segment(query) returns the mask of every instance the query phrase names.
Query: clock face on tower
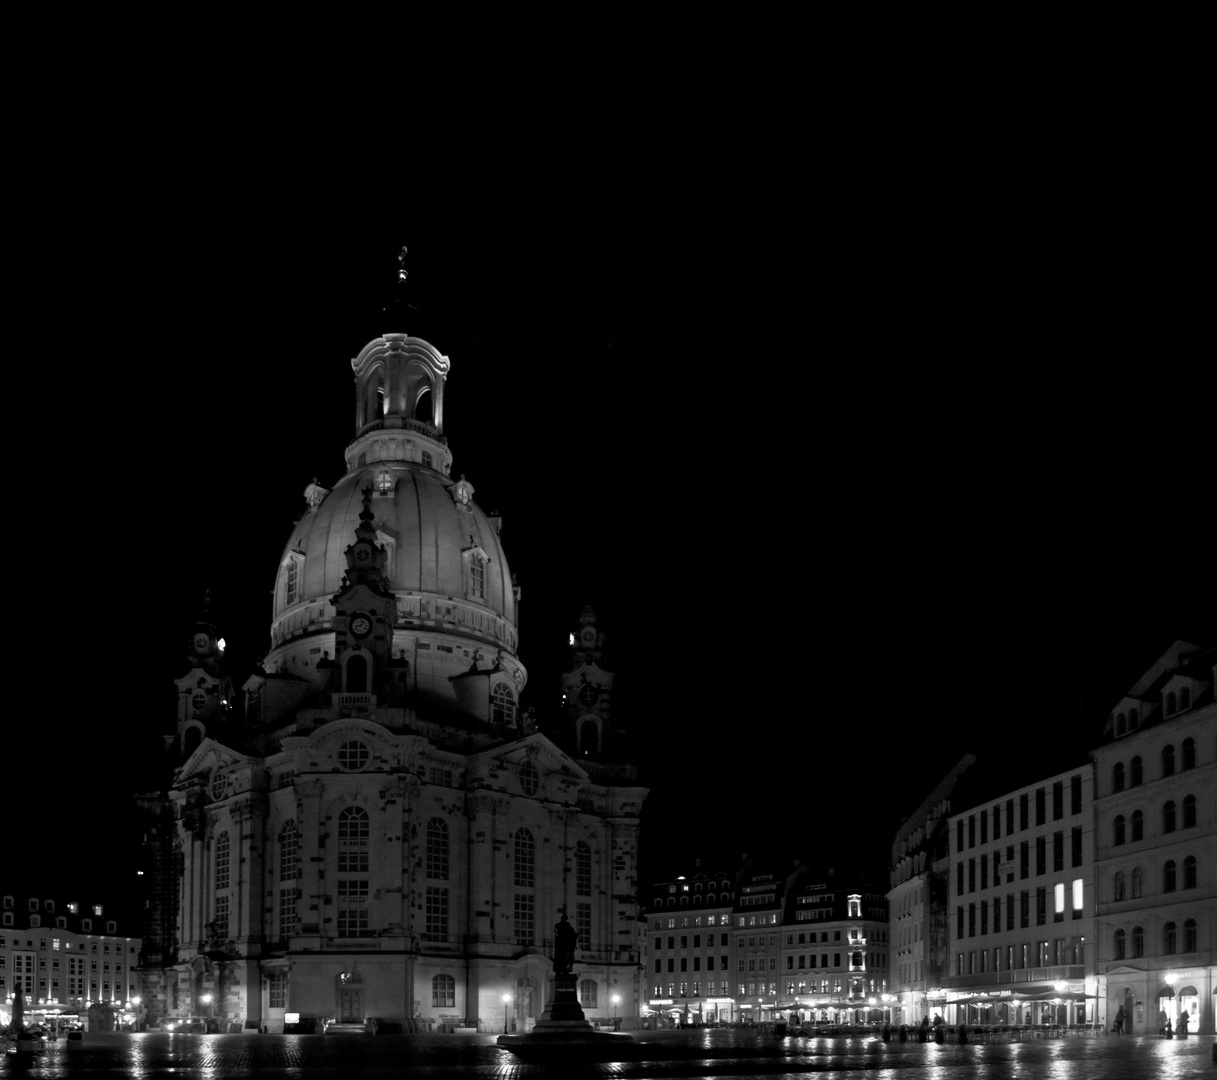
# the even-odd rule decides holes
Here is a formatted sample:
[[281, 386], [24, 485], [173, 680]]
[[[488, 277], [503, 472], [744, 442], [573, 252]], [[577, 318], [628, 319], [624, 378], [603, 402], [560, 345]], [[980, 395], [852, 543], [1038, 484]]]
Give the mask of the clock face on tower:
[[351, 617], [349, 624], [350, 631], [353, 636], [361, 638], [366, 636], [370, 631], [372, 627], [372, 623], [369, 616], [362, 613], [358, 613]]
[[581, 630], [580, 637], [581, 643], [585, 646], [589, 646], [594, 645], [596, 638], [596, 630], [590, 626], [586, 626]]
[[372, 554], [370, 546], [365, 543], [360, 543], [355, 546], [353, 554], [356, 563], [362, 566], [370, 563]]

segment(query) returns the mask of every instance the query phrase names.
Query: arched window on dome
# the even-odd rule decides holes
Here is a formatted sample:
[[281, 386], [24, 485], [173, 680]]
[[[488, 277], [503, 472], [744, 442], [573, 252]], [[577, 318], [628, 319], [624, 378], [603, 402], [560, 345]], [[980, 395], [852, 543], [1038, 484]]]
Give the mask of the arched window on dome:
[[1117, 736], [1121, 736], [1125, 734], [1126, 724], [1126, 717], [1124, 713], [1119, 713], [1116, 719], [1115, 728], [1115, 733]]
[[304, 556], [296, 552], [289, 552], [281, 564], [278, 590], [279, 610], [295, 605], [302, 599], [302, 582]]
[[466, 596], [470, 599], [478, 601], [484, 601], [486, 597], [486, 572], [488, 560], [485, 552], [479, 547], [474, 546], [465, 550], [462, 554], [465, 571], [465, 582]]
[[514, 724], [516, 719], [516, 704], [513, 690], [506, 681], [498, 681], [491, 690], [491, 719], [493, 723], [508, 725]]

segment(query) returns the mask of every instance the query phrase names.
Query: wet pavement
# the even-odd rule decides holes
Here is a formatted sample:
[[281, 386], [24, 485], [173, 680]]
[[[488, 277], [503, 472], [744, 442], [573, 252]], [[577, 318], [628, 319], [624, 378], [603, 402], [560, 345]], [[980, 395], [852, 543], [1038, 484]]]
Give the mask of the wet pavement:
[[568, 1059], [548, 1065], [524, 1063], [496, 1045], [495, 1036], [229, 1035], [86, 1035], [79, 1048], [68, 1049], [64, 1039], [44, 1054], [23, 1060], [10, 1055], [0, 1061], [0, 1076], [69, 1077], [104, 1074], [113, 1077], [213, 1077], [217, 1078], [338, 1077], [484, 1078], [488, 1080], [526, 1080], [530, 1077], [615, 1078], [622, 1080], [727, 1080], [768, 1076], [861, 1077], [872, 1080], [1189, 1080], [1194, 1077], [1217, 1079], [1212, 1036], [1175, 1040], [1099, 1035], [980, 1045], [885, 1043], [879, 1038], [783, 1038], [746, 1031], [637, 1033], [633, 1061], [582, 1065]]

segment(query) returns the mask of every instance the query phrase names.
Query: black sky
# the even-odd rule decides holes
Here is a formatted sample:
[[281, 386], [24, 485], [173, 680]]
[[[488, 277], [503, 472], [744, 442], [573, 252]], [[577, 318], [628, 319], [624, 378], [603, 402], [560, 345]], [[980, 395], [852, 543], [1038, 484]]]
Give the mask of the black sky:
[[[1211, 334], [1191, 235], [1148, 210], [1114, 219], [1115, 198], [1046, 192], [1038, 202], [979, 198], [886, 206], [867, 198], [756, 209], [750, 199], [702, 215], [671, 204], [630, 213], [592, 203], [478, 215], [399, 207], [371, 215], [233, 200], [52, 226], [29, 239], [17, 317], [22, 406], [14, 432], [42, 432], [13, 453], [19, 608], [35, 613], [14, 668], [41, 681], [43, 705], [9, 717], [19, 803], [77, 839], [76, 855], [37, 868], [58, 888], [83, 891], [127, 868], [123, 810], [145, 748], [174, 729], [174, 690], [202, 588], [211, 587], [237, 685], [266, 649], [274, 569], [311, 478], [333, 485], [354, 423], [349, 359], [377, 333], [403, 329], [428, 339], [451, 358], [444, 429], [481, 506], [504, 515], [503, 542], [523, 593], [519, 626], [530, 701], [543, 711], [555, 702], [564, 642], [585, 602], [598, 607], [618, 679], [617, 715], [635, 732], [645, 782], [644, 877], [679, 870], [694, 856], [731, 866], [743, 851], [882, 864], [895, 827], [961, 753], [1094, 742], [1110, 704], [1174, 638], [1214, 638]], [[395, 326], [385, 313], [401, 244], [409, 244], [411, 322]]]

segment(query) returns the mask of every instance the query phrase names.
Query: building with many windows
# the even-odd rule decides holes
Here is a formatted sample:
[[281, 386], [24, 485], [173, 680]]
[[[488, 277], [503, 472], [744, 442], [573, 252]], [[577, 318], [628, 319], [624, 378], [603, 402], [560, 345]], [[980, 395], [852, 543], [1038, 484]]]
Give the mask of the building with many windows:
[[1213, 700], [1217, 674], [1217, 650], [1177, 641], [1136, 681], [1110, 712], [1103, 742], [1092, 751], [1096, 777], [1096, 970], [1105, 986], [1104, 997], [1109, 1020], [1123, 1006], [1126, 1032], [1156, 1033], [1163, 1013], [1177, 1026], [1179, 1015], [1187, 1009], [1192, 1033], [1214, 1034], [1214, 996], [1217, 992], [1217, 736], [1217, 703]]
[[898, 831], [892, 846], [888, 900], [891, 932], [890, 990], [899, 1001], [898, 1020], [913, 1025], [929, 1014], [929, 990], [940, 988], [948, 967], [947, 919], [950, 869], [949, 820], [952, 793], [961, 774], [976, 762], [975, 755], [967, 754], [949, 771]]
[[535, 728], [518, 707], [527, 674], [517, 652], [517, 594], [500, 539], [500, 520], [478, 508], [470, 482], [450, 478], [452, 455], [442, 429], [449, 359], [420, 337], [388, 333], [370, 342], [351, 363], [356, 383], [355, 429], [341, 477], [331, 489], [313, 481], [275, 569], [270, 652], [245, 684], [244, 716], [235, 716], [215, 621], [205, 612], [190, 640], [189, 671], [181, 678], [169, 780], [142, 800], [148, 816], [148, 935], [143, 994], [152, 1020], [208, 1014], [221, 1028], [282, 1030], [287, 1020], [361, 1025], [374, 1016], [384, 1029], [450, 1025], [525, 1030], [541, 1015], [550, 992], [553, 928], [564, 912], [579, 930], [577, 970], [588, 1015], [637, 1014], [641, 983], [636, 871], [639, 816], [644, 796], [631, 763], [619, 758], [607, 709], [587, 710], [577, 759]]
[[21, 898], [8, 894], [0, 898], [0, 1000], [6, 1012], [19, 988], [25, 1004], [26, 1024], [34, 1024], [56, 1018], [68, 1019], [83, 1018], [91, 1007], [110, 1007], [110, 1023], [117, 1023], [124, 1014], [130, 1023], [139, 1004], [135, 970], [141, 946], [140, 938], [123, 935], [116, 920], [105, 916], [103, 905], [82, 905], [76, 902], [58, 904], [54, 899]]
[[735, 1022], [739, 1019], [732, 987], [731, 932], [734, 891], [733, 875], [720, 872], [707, 874], [697, 866], [692, 874], [652, 886], [652, 898], [645, 910], [647, 1003], [644, 1015], [652, 1026], [677, 1023], [689, 1026]]
[[787, 1019], [793, 1022], [839, 1021], [860, 1022], [882, 1019], [892, 1004], [888, 986], [890, 946], [886, 898], [863, 878], [827, 871], [816, 875], [800, 862], [785, 876], [746, 861], [735, 874], [695, 872], [654, 886], [646, 909], [648, 1004], [652, 1017], [683, 1024], [750, 1023]]
[[947, 898], [950, 965], [942, 980], [939, 995], [930, 994], [930, 1007], [945, 1007], [947, 1022], [1084, 1024], [1094, 1019], [1095, 983], [1086, 976], [1092, 971], [1095, 917], [1092, 771], [1086, 764], [984, 801], [949, 817], [950, 867]]

